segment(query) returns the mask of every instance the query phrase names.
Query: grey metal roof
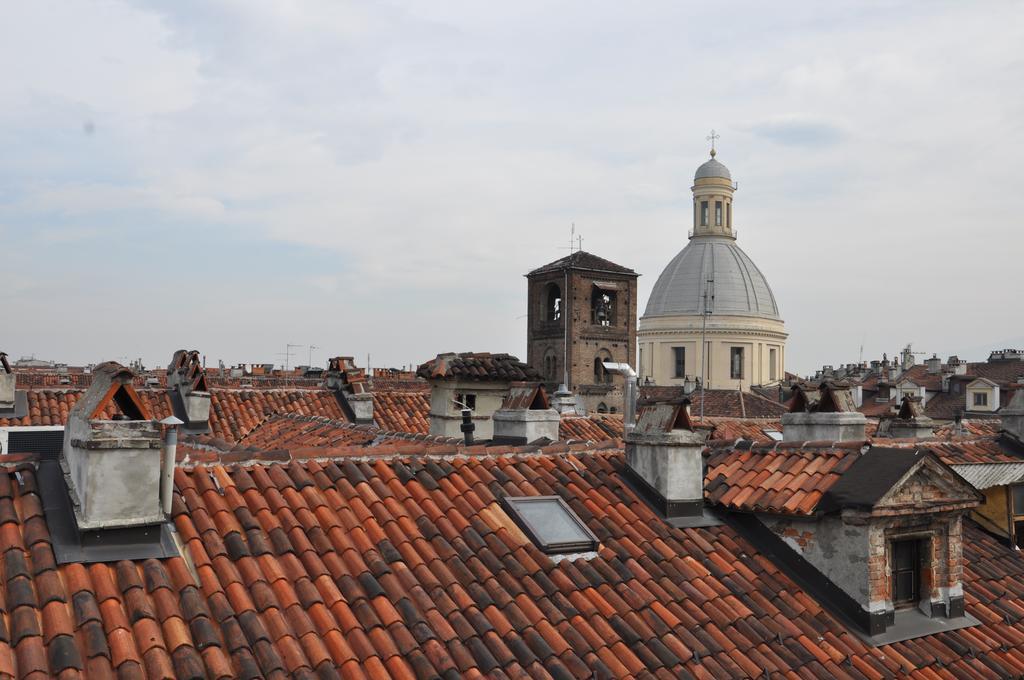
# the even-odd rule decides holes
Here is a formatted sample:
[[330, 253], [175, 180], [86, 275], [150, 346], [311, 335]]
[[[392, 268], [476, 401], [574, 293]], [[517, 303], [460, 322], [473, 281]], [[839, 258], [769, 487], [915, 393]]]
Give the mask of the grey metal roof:
[[643, 317], [686, 315], [702, 314], [704, 289], [709, 278], [714, 278], [714, 302], [711, 313], [748, 316], [782, 320], [773, 294], [763, 274], [731, 238], [715, 236], [694, 236], [683, 250], [677, 254], [660, 275], [649, 298]]
[[727, 167], [716, 159], [712, 158], [699, 166], [695, 174], [694, 180], [705, 178], [720, 178], [731, 179], [731, 175]]
[[1024, 482], [1024, 462], [1014, 463], [989, 463], [952, 465], [952, 469], [978, 490], [983, 490], [997, 486], [1002, 486]]

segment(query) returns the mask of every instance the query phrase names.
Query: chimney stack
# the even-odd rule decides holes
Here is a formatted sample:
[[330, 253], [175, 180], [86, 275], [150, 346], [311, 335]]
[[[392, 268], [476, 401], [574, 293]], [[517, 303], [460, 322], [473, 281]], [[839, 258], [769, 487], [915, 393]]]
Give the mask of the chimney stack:
[[167, 387], [169, 391], [174, 413], [183, 423], [186, 428], [193, 432], [209, 432], [209, 417], [211, 402], [211, 396], [208, 389], [206, 373], [197, 350], [188, 351], [181, 349], [175, 352], [167, 370]]
[[694, 431], [689, 411], [689, 399], [655, 403], [641, 407], [635, 427], [626, 433], [626, 459], [628, 472], [658, 509], [667, 517], [684, 517], [699, 518], [703, 516], [704, 494], [704, 472], [703, 451], [706, 433]]
[[324, 385], [335, 393], [336, 398], [357, 424], [374, 424], [373, 403], [373, 397], [366, 389], [366, 378], [365, 371], [355, 366], [353, 357], [340, 356], [328, 359], [328, 368], [324, 375]]
[[493, 442], [506, 444], [523, 445], [542, 440], [557, 441], [559, 437], [560, 415], [550, 404], [542, 384], [512, 383], [509, 395], [498, 410], [493, 413], [492, 420], [494, 425]]
[[937, 357], [934, 353], [933, 356], [925, 361], [927, 373], [932, 374], [936, 374], [940, 373], [942, 367], [942, 363], [941, 359]]
[[0, 412], [11, 410], [15, 408], [16, 392], [16, 377], [7, 359], [7, 354], [0, 351]]
[[815, 389], [811, 386], [798, 385], [793, 387], [794, 397], [790, 412], [782, 415], [783, 435], [784, 441], [861, 441], [866, 439], [866, 417], [857, 411], [855, 402], [849, 386], [824, 381]]
[[894, 438], [911, 438], [915, 439], [928, 438], [934, 436], [934, 421], [924, 414], [923, 399], [919, 396], [908, 395], [903, 398], [899, 412], [889, 423], [888, 431], [890, 436]]
[[[71, 409], [65, 429], [61, 465], [79, 530], [105, 529], [155, 524], [165, 521], [161, 506], [161, 433], [132, 386], [133, 371], [115, 362], [105, 362], [94, 367], [91, 386]], [[113, 405], [120, 413], [113, 419], [106, 419], [104, 413]]]

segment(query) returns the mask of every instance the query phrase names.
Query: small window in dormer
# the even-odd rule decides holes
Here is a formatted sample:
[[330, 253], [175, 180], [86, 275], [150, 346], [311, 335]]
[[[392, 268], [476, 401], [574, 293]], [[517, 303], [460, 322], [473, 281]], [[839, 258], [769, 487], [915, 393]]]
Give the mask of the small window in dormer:
[[469, 393], [458, 393], [456, 397], [455, 401], [458, 402], [459, 408], [465, 407], [475, 412], [476, 407], [476, 395]]
[[984, 392], [973, 392], [973, 402], [974, 406], [988, 406], [988, 394]]
[[547, 554], [558, 554], [594, 551], [598, 545], [598, 539], [560, 496], [537, 496], [535, 497], [506, 497], [502, 499], [502, 505], [508, 514], [540, 550]]

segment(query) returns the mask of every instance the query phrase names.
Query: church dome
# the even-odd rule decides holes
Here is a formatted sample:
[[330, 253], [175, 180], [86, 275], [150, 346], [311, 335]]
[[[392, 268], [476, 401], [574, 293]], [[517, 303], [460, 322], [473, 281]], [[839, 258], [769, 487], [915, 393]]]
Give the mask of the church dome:
[[781, 320], [777, 303], [766, 279], [750, 258], [738, 247], [733, 238], [712, 236], [695, 236], [683, 250], [669, 263], [656, 282], [649, 299], [643, 317], [701, 315], [704, 305], [704, 292], [708, 279], [713, 279], [713, 296], [712, 314], [749, 316]]
[[726, 166], [714, 158], [712, 158], [698, 167], [694, 177], [695, 181], [700, 179], [711, 178], [721, 178], [731, 180], [730, 172]]

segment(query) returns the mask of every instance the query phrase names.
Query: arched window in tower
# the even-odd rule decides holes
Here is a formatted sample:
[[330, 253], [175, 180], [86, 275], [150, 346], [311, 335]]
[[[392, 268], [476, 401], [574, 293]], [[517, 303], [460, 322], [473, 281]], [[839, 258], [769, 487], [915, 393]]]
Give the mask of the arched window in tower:
[[558, 285], [554, 283], [549, 283], [546, 288], [545, 303], [545, 312], [544, 319], [547, 321], [556, 321], [560, 319], [562, 314], [562, 297], [560, 289]]
[[708, 226], [709, 201], [702, 201], [700, 211], [700, 226]]
[[723, 205], [721, 201], [715, 201], [715, 226], [722, 226], [722, 221], [723, 215], [722, 213], [723, 209]]
[[616, 291], [613, 286], [605, 285], [595, 284], [593, 290], [591, 300], [591, 323], [595, 325], [608, 327], [615, 324], [616, 310]]
[[545, 379], [550, 382], [554, 382], [558, 380], [558, 357], [556, 352], [553, 348], [548, 348], [543, 359], [543, 371]]

